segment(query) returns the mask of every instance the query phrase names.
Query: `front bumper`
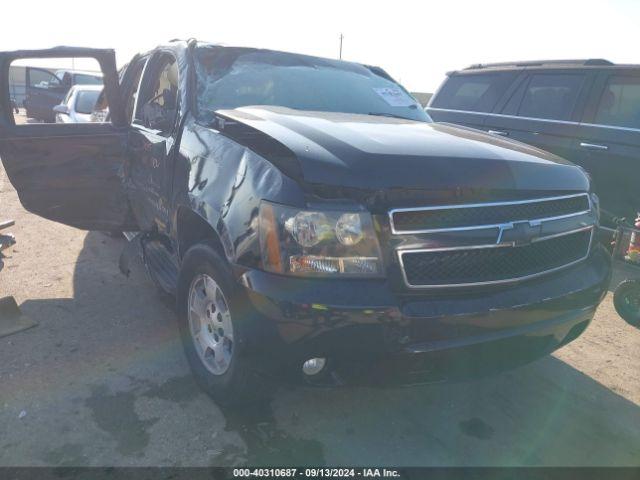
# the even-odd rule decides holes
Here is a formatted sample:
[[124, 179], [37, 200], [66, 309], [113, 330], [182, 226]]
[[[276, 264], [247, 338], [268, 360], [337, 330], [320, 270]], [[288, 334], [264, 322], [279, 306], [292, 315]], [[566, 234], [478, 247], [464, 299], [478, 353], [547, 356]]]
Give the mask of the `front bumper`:
[[271, 358], [276, 356], [280, 364], [299, 373], [302, 362], [313, 357], [327, 357], [333, 380], [364, 383], [390, 381], [403, 383], [460, 378], [506, 369], [533, 360], [554, 350], [574, 339], [586, 328], [608, 287], [611, 273], [610, 255], [601, 247], [596, 245], [589, 257], [581, 263], [552, 274], [529, 281], [489, 288], [452, 289], [448, 292], [395, 292], [386, 280], [325, 280], [285, 277], [254, 270], [243, 272], [241, 282], [246, 287], [247, 299], [259, 318], [261, 343]]

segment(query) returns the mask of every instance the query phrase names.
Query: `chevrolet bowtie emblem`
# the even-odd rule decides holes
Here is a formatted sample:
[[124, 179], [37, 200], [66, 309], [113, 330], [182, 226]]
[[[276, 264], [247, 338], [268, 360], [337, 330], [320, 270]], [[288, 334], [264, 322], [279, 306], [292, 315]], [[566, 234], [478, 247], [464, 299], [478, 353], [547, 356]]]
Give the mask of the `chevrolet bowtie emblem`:
[[499, 235], [496, 244], [511, 244], [515, 246], [520, 246], [529, 244], [541, 235], [541, 223], [533, 224], [528, 221], [524, 221], [500, 225]]

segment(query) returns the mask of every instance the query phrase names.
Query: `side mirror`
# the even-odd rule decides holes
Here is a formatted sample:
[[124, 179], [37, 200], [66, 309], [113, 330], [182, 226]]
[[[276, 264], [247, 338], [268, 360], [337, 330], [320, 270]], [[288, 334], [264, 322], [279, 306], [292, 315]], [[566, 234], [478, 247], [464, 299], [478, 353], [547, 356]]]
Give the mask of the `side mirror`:
[[54, 105], [53, 110], [54, 112], [60, 114], [69, 115], [70, 113], [68, 106], [64, 104], [60, 104], [55, 106]]

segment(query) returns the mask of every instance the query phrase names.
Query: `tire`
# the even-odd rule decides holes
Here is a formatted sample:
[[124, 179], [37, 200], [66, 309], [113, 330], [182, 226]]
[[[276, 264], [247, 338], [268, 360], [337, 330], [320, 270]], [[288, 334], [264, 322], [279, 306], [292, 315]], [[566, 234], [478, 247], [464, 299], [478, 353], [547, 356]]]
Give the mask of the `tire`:
[[[235, 282], [228, 262], [219, 254], [211, 243], [200, 243], [189, 249], [184, 257], [179, 275], [176, 300], [178, 313], [180, 334], [186, 356], [192, 371], [199, 385], [219, 405], [225, 407], [239, 407], [265, 400], [270, 389], [265, 377], [256, 368], [259, 362], [251, 347], [255, 340], [254, 315], [249, 311], [240, 286]], [[204, 309], [192, 305], [198, 305], [205, 298]], [[212, 295], [217, 288], [223, 296]], [[193, 331], [199, 332], [197, 341]]]
[[640, 326], [640, 281], [634, 280], [626, 280], [619, 284], [614, 293], [614, 299], [613, 297], [614, 306], [618, 314], [628, 323], [635, 326]]

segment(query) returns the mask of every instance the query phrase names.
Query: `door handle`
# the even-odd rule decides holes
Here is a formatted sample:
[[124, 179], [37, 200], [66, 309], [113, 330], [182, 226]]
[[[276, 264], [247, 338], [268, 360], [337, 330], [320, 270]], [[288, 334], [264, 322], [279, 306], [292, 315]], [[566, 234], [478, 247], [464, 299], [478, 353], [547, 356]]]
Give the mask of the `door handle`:
[[606, 151], [609, 147], [606, 145], [596, 144], [581, 142], [580, 147], [591, 150]]
[[488, 130], [488, 133], [497, 135], [502, 136], [509, 136], [509, 133], [505, 131], [493, 130]]

